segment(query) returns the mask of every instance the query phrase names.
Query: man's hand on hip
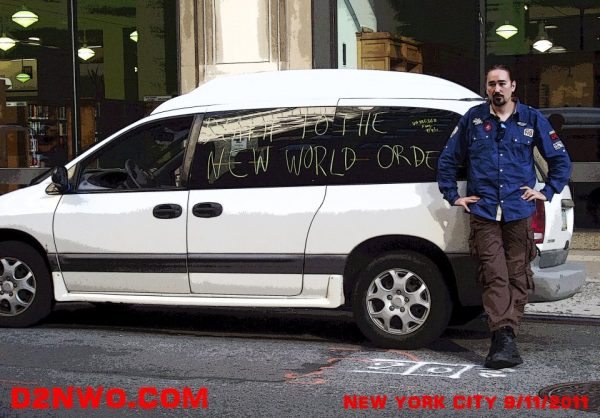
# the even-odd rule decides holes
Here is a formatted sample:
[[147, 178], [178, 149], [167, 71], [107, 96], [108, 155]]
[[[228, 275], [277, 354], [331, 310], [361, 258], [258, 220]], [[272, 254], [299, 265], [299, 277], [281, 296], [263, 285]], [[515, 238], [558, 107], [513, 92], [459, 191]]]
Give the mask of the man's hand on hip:
[[519, 189], [525, 190], [525, 191], [521, 197], [523, 199], [528, 201], [537, 200], [545, 201], [547, 200], [545, 195], [538, 191], [531, 188], [527, 186], [524, 186]]
[[468, 206], [468, 204], [476, 203], [480, 198], [480, 197], [473, 195], [471, 196], [470, 196], [459, 198], [454, 202], [454, 206], [460, 206], [464, 208], [467, 212], [471, 212]]

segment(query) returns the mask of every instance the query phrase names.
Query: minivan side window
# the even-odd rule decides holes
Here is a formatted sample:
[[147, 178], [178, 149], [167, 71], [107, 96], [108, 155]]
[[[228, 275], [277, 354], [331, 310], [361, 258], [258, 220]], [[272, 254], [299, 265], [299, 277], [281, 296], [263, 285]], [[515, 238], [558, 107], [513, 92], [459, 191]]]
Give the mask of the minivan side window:
[[451, 111], [419, 108], [391, 107], [339, 107], [307, 107], [303, 108], [267, 109], [207, 114], [204, 119], [195, 153], [191, 174], [190, 187], [198, 189], [264, 187], [289, 187], [293, 186], [423, 182], [436, 182], [437, 158], [461, 116]]
[[[302, 108], [282, 108], [210, 113], [206, 113], [202, 124], [191, 171], [190, 186], [199, 189], [298, 186], [316, 184], [322, 184], [322, 168], [314, 165], [322, 156], [325, 144], [330, 141], [334, 133], [332, 127], [336, 107], [304, 107]], [[305, 156], [303, 163], [297, 156], [298, 151], [316, 143], [322, 144], [316, 155]], [[302, 163], [313, 168], [301, 170]]]
[[151, 122], [127, 132], [100, 149], [88, 159], [82, 162], [81, 166], [77, 191], [82, 192], [171, 189], [180, 187], [180, 171], [183, 163], [184, 153], [192, 124], [194, 116], [187, 116]]
[[460, 118], [459, 114], [446, 110], [410, 107], [339, 107], [336, 116], [336, 125], [342, 134], [338, 145], [334, 146], [341, 151], [346, 147], [351, 157], [344, 165], [352, 168], [345, 170], [344, 176], [331, 178], [329, 184], [409, 183], [436, 182], [437, 161], [442, 150]]

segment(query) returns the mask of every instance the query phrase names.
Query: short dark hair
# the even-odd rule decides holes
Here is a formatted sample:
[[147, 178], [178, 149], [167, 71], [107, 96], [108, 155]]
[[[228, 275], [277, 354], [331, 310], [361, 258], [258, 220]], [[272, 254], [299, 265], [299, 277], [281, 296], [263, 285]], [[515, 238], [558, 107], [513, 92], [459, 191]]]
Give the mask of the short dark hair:
[[510, 81], [514, 80], [511, 69], [506, 65], [504, 64], [497, 64], [493, 65], [487, 69], [485, 75], [487, 79], [489, 72], [496, 70], [503, 70], [507, 72], [509, 76]]

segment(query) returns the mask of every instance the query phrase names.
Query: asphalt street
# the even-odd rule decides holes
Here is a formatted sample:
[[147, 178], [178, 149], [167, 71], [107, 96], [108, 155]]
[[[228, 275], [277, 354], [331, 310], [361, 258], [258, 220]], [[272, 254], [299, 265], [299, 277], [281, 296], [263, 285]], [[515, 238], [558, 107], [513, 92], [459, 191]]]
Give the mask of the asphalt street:
[[[547, 417], [594, 416], [600, 409], [594, 398], [588, 401], [588, 411], [551, 409], [549, 402], [541, 410], [543, 397], [536, 398], [544, 387], [570, 382], [600, 381], [600, 343], [597, 321], [525, 320], [518, 340], [525, 363], [513, 369], [494, 371], [481, 367], [489, 345], [489, 334], [483, 321], [477, 320], [463, 327], [450, 329], [430, 348], [410, 351], [377, 349], [363, 339], [348, 314], [341, 312], [286, 310], [273, 311], [196, 309], [147, 307], [95, 307], [85, 304], [61, 306], [44, 324], [28, 329], [4, 329], [0, 346], [0, 416], [256, 416], [534, 416]], [[32, 409], [35, 388], [115, 388], [127, 394], [127, 403], [110, 408], [104, 398], [99, 409], [53, 408], [51, 394], [46, 409]], [[137, 397], [140, 389], [149, 387], [161, 393], [166, 389], [178, 391], [188, 388], [196, 394], [205, 389], [206, 407], [168, 409], [161, 404], [150, 408], [142, 408]], [[11, 403], [14, 388], [20, 388], [18, 400], [23, 409], [13, 409]], [[145, 399], [157, 399], [153, 391]], [[568, 400], [574, 406], [575, 398], [571, 395]]]

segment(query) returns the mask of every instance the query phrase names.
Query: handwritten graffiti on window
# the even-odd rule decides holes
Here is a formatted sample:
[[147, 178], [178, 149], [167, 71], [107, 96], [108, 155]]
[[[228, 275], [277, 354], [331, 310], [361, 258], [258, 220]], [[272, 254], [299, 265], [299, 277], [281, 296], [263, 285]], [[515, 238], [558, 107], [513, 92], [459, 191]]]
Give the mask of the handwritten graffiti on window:
[[439, 132], [439, 127], [438, 129], [437, 124], [438, 122], [436, 118], [423, 118], [425, 119], [421, 119], [413, 121], [412, 122], [411, 124], [413, 127], [417, 127], [423, 130], [424, 132], [429, 133], [435, 133]]
[[[455, 125], [456, 117], [452, 112], [421, 109], [400, 112], [392, 108], [375, 108], [366, 111], [359, 108], [306, 107], [302, 108], [282, 108], [206, 115], [199, 137], [196, 153], [202, 153], [201, 164], [195, 165], [195, 170], [203, 172], [201, 183], [209, 185], [222, 181], [228, 183], [248, 181], [253, 177], [279, 177], [268, 181], [264, 185], [286, 184], [284, 178], [296, 178], [299, 182], [309, 184], [331, 184], [337, 180], [353, 178], [359, 183], [373, 181], [379, 175], [386, 177], [387, 182], [400, 181], [411, 181], [418, 174], [410, 174], [411, 169], [417, 173], [430, 172], [425, 175], [429, 182], [433, 180], [438, 158], [451, 128]], [[421, 117], [425, 110], [436, 117]]]

